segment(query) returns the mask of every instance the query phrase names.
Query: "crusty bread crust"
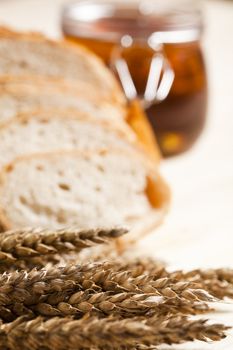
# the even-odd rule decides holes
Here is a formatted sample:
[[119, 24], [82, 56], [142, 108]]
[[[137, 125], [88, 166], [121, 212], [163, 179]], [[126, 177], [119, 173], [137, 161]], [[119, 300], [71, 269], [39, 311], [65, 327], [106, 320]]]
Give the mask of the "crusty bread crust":
[[[157, 195], [158, 198], [149, 199], [152, 209], [150, 214], [144, 218], [139, 218], [138, 223], [131, 233], [125, 237], [120, 239], [121, 242], [125, 248], [125, 244], [130, 244], [136, 241], [140, 237], [160, 225], [169, 207], [170, 199], [170, 191], [166, 183], [160, 176], [155, 168], [153, 168], [152, 164], [145, 159], [139, 152], [126, 150], [125, 154], [128, 154], [129, 159], [132, 157], [139, 157], [148, 172], [148, 176], [152, 182], [155, 189], [150, 195], [151, 196]], [[7, 174], [14, 169], [14, 167], [18, 162], [25, 161], [29, 162], [32, 159], [43, 157], [50, 158], [52, 163], [53, 157], [57, 157], [59, 155], [79, 156], [87, 158], [91, 157], [94, 152], [86, 152], [74, 150], [75, 151], [66, 151], [42, 153], [31, 154], [30, 156], [24, 156], [16, 158], [13, 162], [5, 166], [0, 173], [0, 198], [1, 196], [2, 187], [7, 179]], [[5, 231], [13, 228], [9, 220], [4, 209], [0, 204], [0, 226]], [[96, 150], [95, 154], [105, 154], [109, 152], [106, 150]], [[111, 149], [111, 152], [115, 152], [117, 153], [122, 152], [121, 150]], [[145, 189], [145, 193], [148, 197], [147, 189]], [[26, 222], [24, 226], [28, 226]]]
[[126, 120], [129, 125], [135, 133], [137, 135], [139, 142], [140, 142], [144, 145], [145, 149], [151, 157], [153, 161], [157, 164], [159, 163], [161, 158], [161, 154], [157, 143], [155, 135], [143, 110], [142, 109], [138, 100], [135, 100], [130, 103], [128, 110], [127, 118]]

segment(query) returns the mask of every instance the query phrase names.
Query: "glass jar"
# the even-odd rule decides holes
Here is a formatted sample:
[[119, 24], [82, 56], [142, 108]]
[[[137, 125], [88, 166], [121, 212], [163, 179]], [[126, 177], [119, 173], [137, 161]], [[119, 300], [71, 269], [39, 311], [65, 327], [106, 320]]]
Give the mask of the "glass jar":
[[202, 31], [202, 18], [200, 12], [196, 7], [196, 2], [170, 0], [128, 1], [119, 1], [98, 0], [94, 1], [81, 1], [70, 4], [65, 7], [62, 18], [62, 26], [64, 35], [70, 40], [86, 45], [104, 60], [107, 65], [112, 69], [121, 81], [127, 97], [131, 99], [136, 97], [140, 98], [155, 133], [163, 155], [170, 156], [183, 152], [191, 147], [202, 131], [205, 121], [207, 102], [207, 83], [205, 66], [200, 42]]

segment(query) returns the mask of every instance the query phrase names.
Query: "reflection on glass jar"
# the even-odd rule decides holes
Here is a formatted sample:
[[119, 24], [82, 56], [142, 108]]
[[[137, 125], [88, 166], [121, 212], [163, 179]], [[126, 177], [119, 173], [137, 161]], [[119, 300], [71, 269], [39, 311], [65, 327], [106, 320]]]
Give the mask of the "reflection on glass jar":
[[[88, 1], [75, 3], [65, 8], [62, 23], [64, 33], [69, 39], [86, 45], [102, 58], [113, 70], [117, 75], [115, 67], [115, 52], [120, 53], [120, 59], [126, 63], [139, 97], [143, 98], [148, 82], [148, 78], [151, 67], [152, 58], [159, 54], [168, 62], [174, 74], [174, 78], [167, 97], [163, 99], [154, 98], [152, 102], [146, 104], [146, 112], [157, 137], [162, 153], [166, 156], [178, 154], [190, 148], [199, 136], [204, 126], [207, 102], [207, 85], [205, 67], [200, 42], [202, 30], [202, 24], [200, 12], [188, 1], [179, 1], [153, 0], [140, 2], [136, 1], [131, 1], [127, 3], [119, 1], [101, 1]], [[151, 89], [153, 89], [153, 79], [161, 83], [164, 71], [163, 66], [160, 73], [156, 67], [150, 71], [156, 75], [152, 80]], [[127, 45], [122, 45], [122, 38], [129, 38]]]

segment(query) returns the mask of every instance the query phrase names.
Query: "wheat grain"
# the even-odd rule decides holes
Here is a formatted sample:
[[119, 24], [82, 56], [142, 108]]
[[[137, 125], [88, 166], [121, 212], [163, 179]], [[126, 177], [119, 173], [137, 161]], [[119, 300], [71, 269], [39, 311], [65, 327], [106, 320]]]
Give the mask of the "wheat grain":
[[[216, 269], [202, 270], [198, 269], [189, 271], [188, 272], [180, 271], [168, 272], [164, 266], [159, 266], [158, 262], [151, 259], [148, 262], [143, 259], [138, 259], [137, 261], [133, 261], [126, 264], [122, 263], [117, 265], [118, 270], [124, 270], [125, 265], [130, 271], [132, 268], [132, 274], [135, 276], [140, 276], [141, 271], [147, 276], [156, 282], [156, 284], [150, 283], [150, 287], [154, 287], [158, 289], [158, 284], [164, 284], [164, 288], [168, 288], [176, 292], [176, 288], [181, 291], [182, 286], [189, 288], [188, 294], [184, 291], [186, 298], [189, 294], [191, 298], [190, 289], [193, 289], [194, 295], [198, 297], [201, 294], [204, 298], [204, 294], [200, 291], [203, 290], [217, 298], [222, 299], [225, 297], [233, 298], [233, 269]], [[169, 294], [172, 295], [171, 291], [167, 290]]]
[[26, 321], [20, 318], [11, 324], [2, 325], [0, 328], [0, 341], [1, 345], [0, 349], [19, 350], [17, 349], [32, 350], [46, 349], [49, 350], [66, 350], [89, 349], [94, 346], [99, 349], [121, 349], [148, 346], [156, 346], [162, 344], [178, 344], [187, 341], [192, 341], [196, 339], [204, 341], [213, 340], [217, 341], [225, 337], [225, 332], [227, 328], [220, 324], [208, 325], [205, 320], [190, 321], [185, 317], [178, 316], [174, 318], [155, 317], [147, 319], [137, 318], [120, 320], [112, 318], [107, 318], [101, 319], [94, 317], [85, 317], [79, 320], [73, 320], [69, 318], [53, 318], [46, 320], [40, 317], [30, 321]]
[[233, 281], [232, 277], [233, 275], [233, 271], [229, 269], [204, 270], [199, 270], [198, 270], [188, 271], [190, 272], [176, 271], [169, 274], [171, 281], [187, 281], [193, 283], [194, 286], [203, 290], [205, 290], [217, 298], [222, 299], [226, 297], [233, 298]]
[[93, 245], [106, 243], [114, 238], [118, 238], [127, 232], [126, 230], [121, 228], [101, 229], [96, 229], [82, 230], [75, 228], [69, 228], [54, 230], [42, 229], [38, 229], [30, 228], [32, 229], [16, 230], [4, 232], [0, 235], [0, 261], [7, 261], [12, 262], [18, 259], [44, 255], [57, 253], [61, 253], [69, 251], [80, 251]]
[[[195, 291], [184, 287], [180, 288], [181, 292], [174, 292], [170, 289], [172, 295], [168, 293], [168, 289], [159, 288], [157, 289], [153, 287], [153, 292], [147, 291], [146, 293], [143, 289], [149, 289], [148, 286], [144, 288], [144, 284], [149, 282], [145, 276], [134, 278], [131, 277], [130, 272], [112, 272], [113, 266], [109, 263], [105, 262], [55, 268], [26, 271], [16, 271], [0, 275], [0, 310], [0, 316], [6, 321], [14, 319], [18, 316], [26, 313], [26, 311], [51, 316], [58, 315], [63, 316], [69, 314], [79, 317], [87, 311], [104, 315], [111, 313], [123, 316], [131, 317], [135, 315], [154, 313], [161, 314], [183, 312], [181, 313], [194, 314], [208, 311], [210, 307], [200, 301], [212, 301], [212, 297], [203, 292], [195, 295]], [[75, 298], [79, 298], [78, 302]]]
[[74, 252], [78, 253], [84, 249], [92, 247], [96, 245], [103, 244], [121, 236], [127, 232], [124, 228], [97, 229], [81, 230], [74, 228], [68, 228], [55, 230], [28, 228], [30, 229], [14, 230], [1, 233], [0, 238], [0, 260], [1, 270], [6, 269], [10, 266], [16, 268], [20, 268], [24, 269], [28, 267], [37, 266], [44, 266], [47, 262], [47, 261], [57, 257], [57, 261], [60, 258], [55, 255]]

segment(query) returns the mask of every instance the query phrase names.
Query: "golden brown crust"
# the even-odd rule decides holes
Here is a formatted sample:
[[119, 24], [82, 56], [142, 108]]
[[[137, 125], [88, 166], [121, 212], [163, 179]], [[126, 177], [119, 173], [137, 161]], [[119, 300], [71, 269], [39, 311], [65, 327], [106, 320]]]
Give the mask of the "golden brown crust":
[[[8, 219], [7, 218], [4, 208], [3, 209], [0, 205], [0, 232], [6, 231], [11, 229], [11, 225]], [[4, 167], [1, 169], [0, 176], [0, 193], [1, 191], [1, 187], [4, 183], [6, 178], [7, 170], [8, 168], [12, 166], [13, 165], [8, 165]]]
[[4, 209], [0, 208], [0, 232], [4, 232], [10, 230], [11, 228], [10, 222], [7, 220], [6, 215], [4, 211]]
[[42, 34], [38, 32], [30, 31], [32, 32], [18, 32], [14, 30], [4, 26], [0, 26], [0, 37], [12, 38], [21, 37], [26, 37], [30, 36], [34, 38], [35, 39], [40, 40], [46, 37]]
[[[118, 253], [122, 253], [130, 247], [139, 240], [143, 237], [152, 232], [163, 223], [164, 219], [166, 215], [169, 210], [171, 198], [171, 193], [170, 189], [165, 180], [161, 177], [159, 173], [154, 171], [151, 171], [148, 177], [148, 182], [145, 191], [150, 202], [155, 209], [156, 210], [156, 214], [151, 213], [148, 217], [144, 217], [138, 224], [136, 228], [131, 231], [125, 236], [118, 239], [116, 246]], [[156, 178], [156, 182], [152, 179]]]
[[161, 154], [157, 143], [155, 135], [143, 110], [140, 105], [139, 101], [136, 100], [131, 102], [128, 109], [127, 122], [129, 125], [133, 130], [137, 136], [139, 141], [143, 144], [145, 149], [151, 157], [153, 162], [154, 160], [155, 164], [159, 163], [161, 158]]

